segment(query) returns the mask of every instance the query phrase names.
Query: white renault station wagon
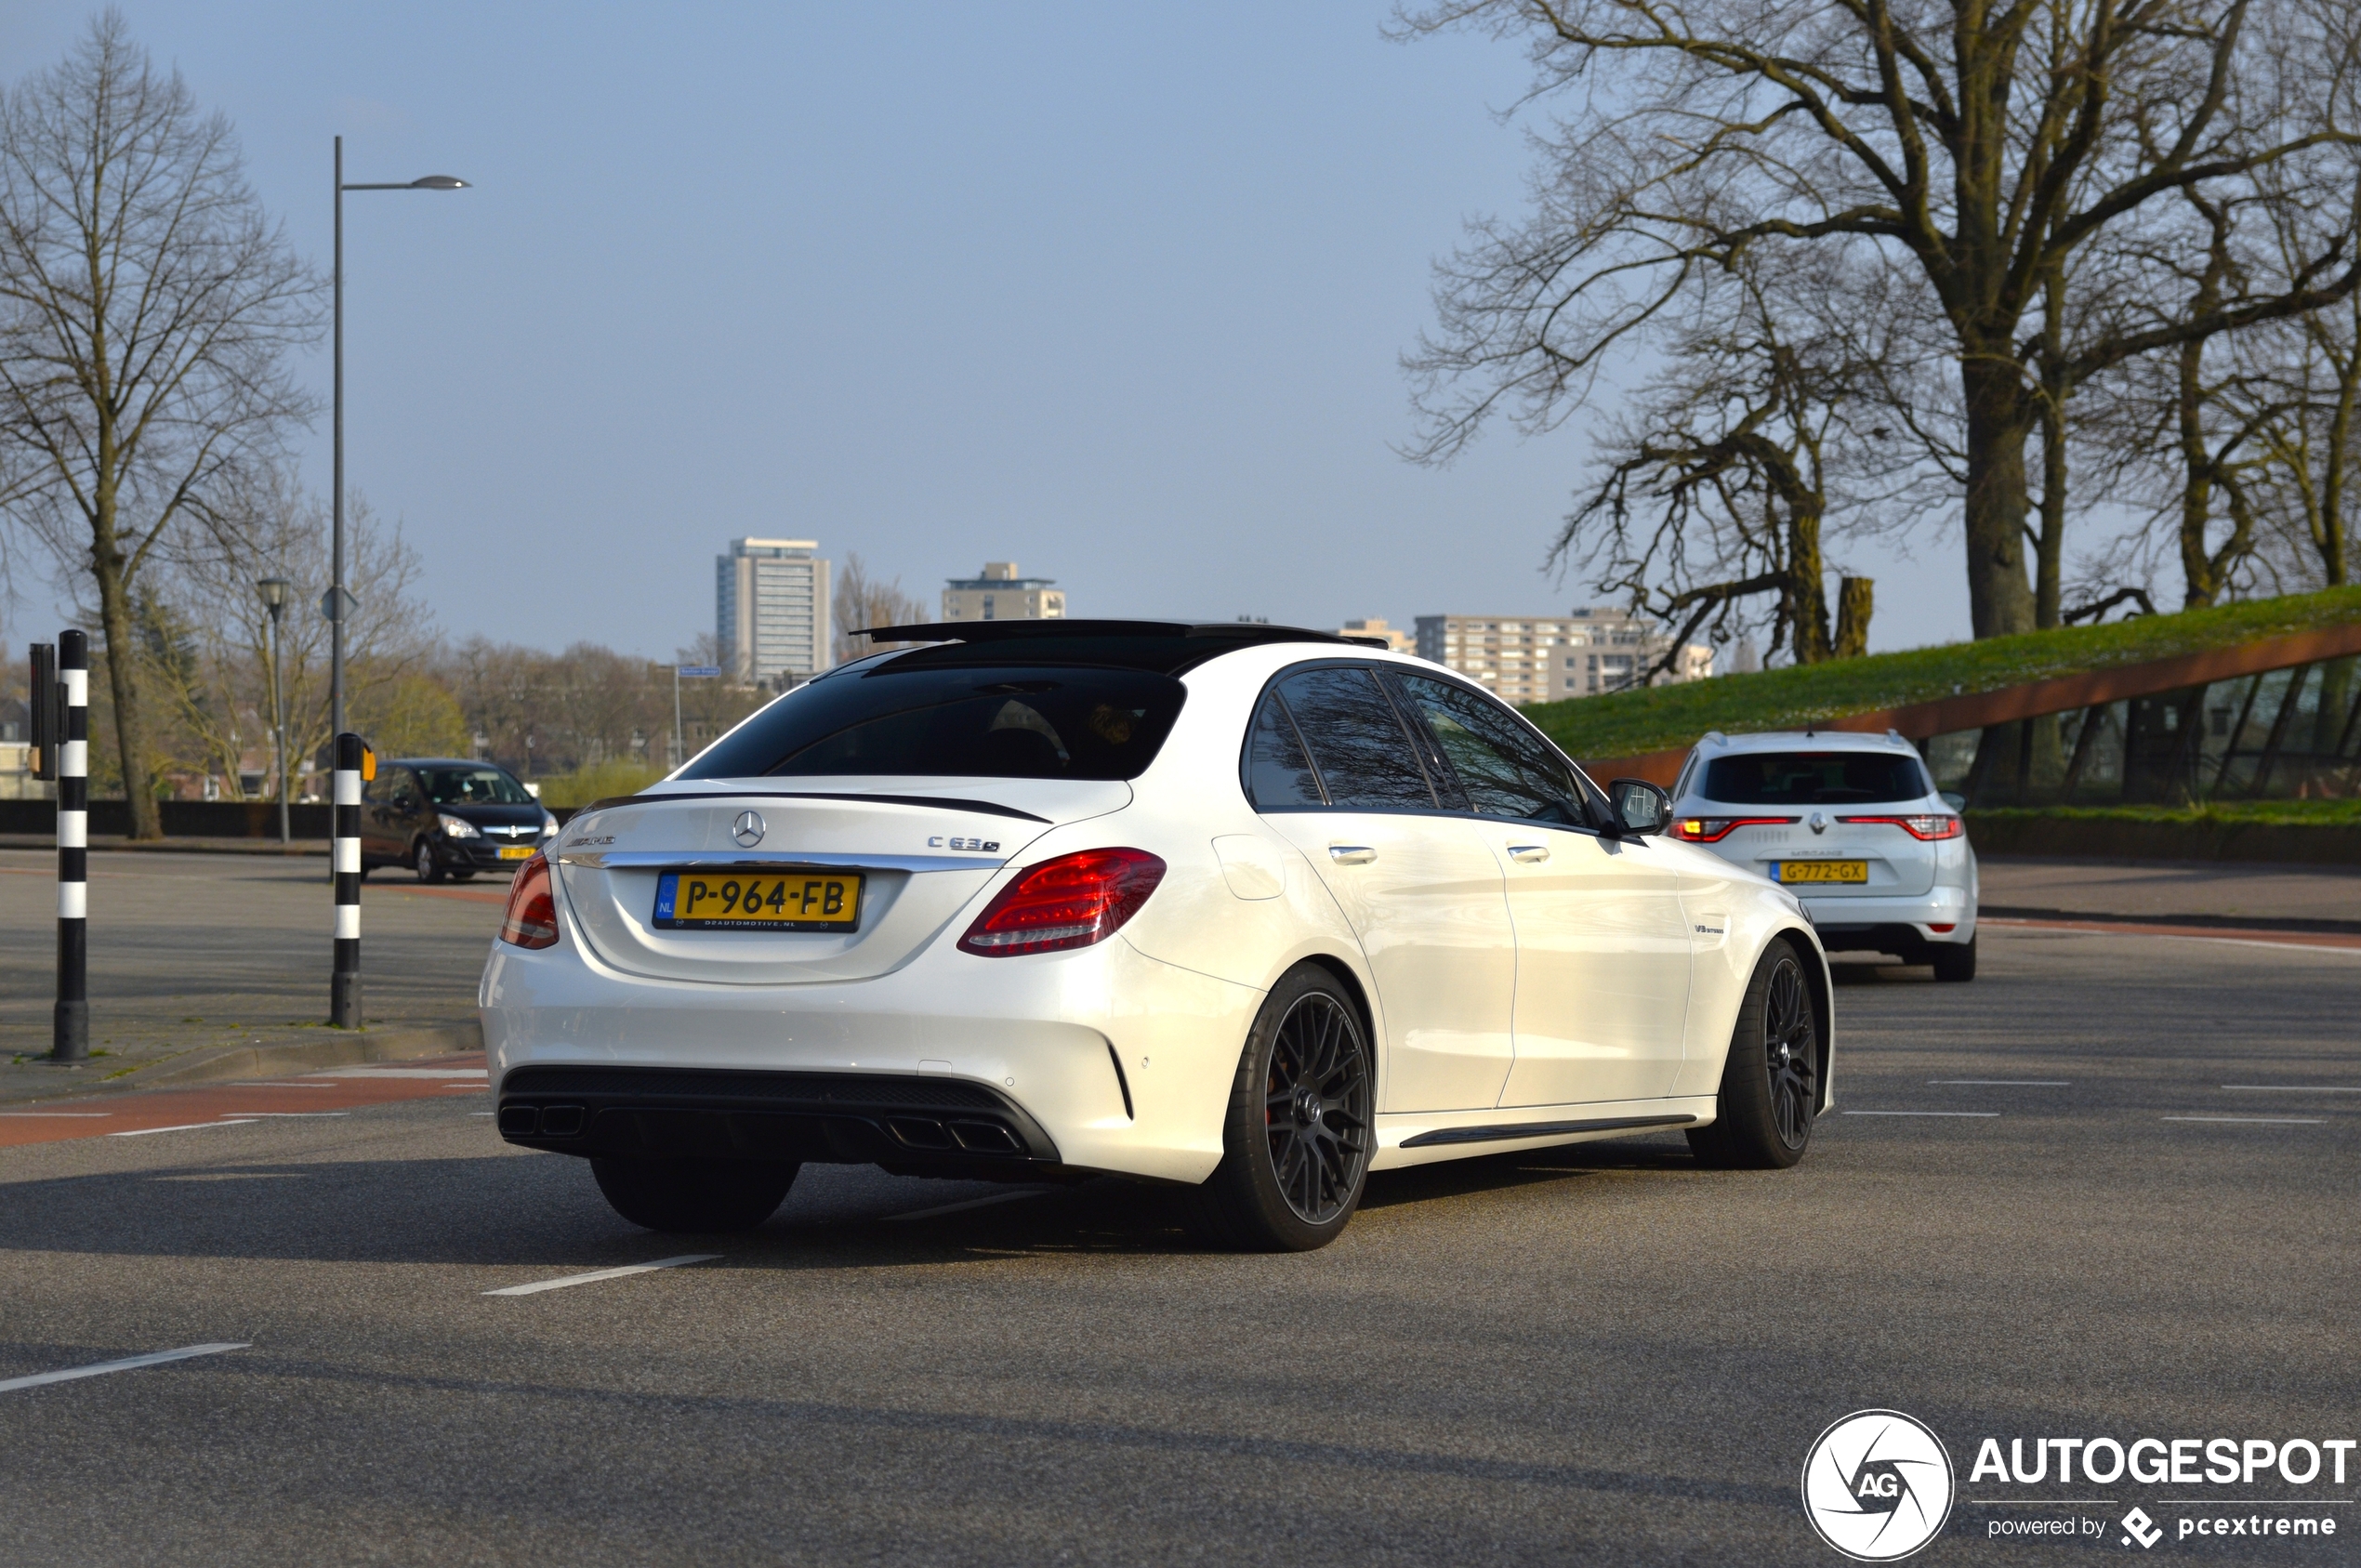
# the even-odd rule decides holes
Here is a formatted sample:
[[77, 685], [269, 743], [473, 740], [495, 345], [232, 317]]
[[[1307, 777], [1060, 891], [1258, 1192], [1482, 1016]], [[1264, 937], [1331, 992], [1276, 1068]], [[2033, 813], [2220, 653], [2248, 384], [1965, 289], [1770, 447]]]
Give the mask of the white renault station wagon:
[[1977, 863], [1959, 813], [1937, 790], [1916, 748], [1896, 734], [1808, 731], [1707, 736], [1691, 752], [1675, 784], [1673, 834], [1799, 893], [1827, 950], [1880, 952], [1932, 967], [1938, 981], [1971, 982], [1976, 973]]
[[931, 643], [853, 661], [779, 698], [648, 792], [585, 809], [518, 875], [479, 995], [501, 1135], [522, 1147], [582, 1156], [617, 1212], [654, 1230], [730, 1231], [761, 1223], [806, 1161], [871, 1163], [897, 1172], [1026, 1180], [1097, 1172], [1180, 1186], [1199, 1232], [1230, 1246], [1318, 1247], [1346, 1225], [1372, 1169], [1678, 1127], [1711, 1165], [1781, 1168], [1800, 1158], [1831, 1096], [1830, 986], [1822, 950], [1794, 895], [1662, 833], [1670, 802], [1653, 784], [1621, 780], [1603, 793], [1513, 709], [1432, 665], [1328, 635], [1279, 627], [1074, 620], [885, 627], [873, 638]]

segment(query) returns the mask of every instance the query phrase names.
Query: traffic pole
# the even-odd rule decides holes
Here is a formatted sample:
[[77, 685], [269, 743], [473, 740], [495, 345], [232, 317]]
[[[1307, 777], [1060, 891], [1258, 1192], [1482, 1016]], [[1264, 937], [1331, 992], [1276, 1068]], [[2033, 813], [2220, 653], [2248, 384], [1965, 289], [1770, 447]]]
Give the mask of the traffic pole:
[[360, 800], [365, 749], [360, 735], [341, 731], [335, 738], [333, 786], [334, 947], [331, 1025], [356, 1030], [363, 1022], [363, 997], [360, 967]]
[[79, 1062], [88, 1058], [87, 949], [87, 638], [82, 630], [62, 631], [58, 643], [58, 683], [62, 689], [62, 731], [58, 748], [56, 829], [59, 859], [57, 995], [53, 1013], [53, 1062]]

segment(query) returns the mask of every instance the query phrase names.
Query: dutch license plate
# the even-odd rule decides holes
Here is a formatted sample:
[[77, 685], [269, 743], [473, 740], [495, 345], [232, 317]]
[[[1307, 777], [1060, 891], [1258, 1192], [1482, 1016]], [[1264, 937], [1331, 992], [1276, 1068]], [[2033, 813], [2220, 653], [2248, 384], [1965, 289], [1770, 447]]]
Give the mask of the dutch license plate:
[[790, 870], [782, 872], [664, 873], [659, 879], [653, 921], [654, 928], [669, 929], [844, 930], [857, 927], [864, 876], [855, 872]]
[[1834, 883], [1866, 884], [1866, 861], [1797, 861], [1778, 863], [1774, 869], [1776, 879], [1784, 884], [1807, 883]]
[[508, 845], [497, 847], [497, 858], [502, 861], [517, 861], [528, 859], [535, 852], [534, 847], [525, 845]]

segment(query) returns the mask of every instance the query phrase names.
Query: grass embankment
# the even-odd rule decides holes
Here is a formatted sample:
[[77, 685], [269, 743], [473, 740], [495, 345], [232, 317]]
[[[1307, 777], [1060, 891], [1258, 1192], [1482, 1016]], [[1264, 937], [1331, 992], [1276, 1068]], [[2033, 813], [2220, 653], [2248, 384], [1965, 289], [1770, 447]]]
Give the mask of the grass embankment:
[[2090, 670], [2152, 661], [2361, 620], [2361, 586], [2100, 625], [2077, 626], [1748, 674], [1528, 706], [1524, 712], [1576, 758], [1612, 758], [1686, 746], [1709, 731], [1737, 732], [1786, 729], [1959, 694], [1989, 691]]
[[664, 776], [663, 770], [634, 761], [615, 760], [587, 767], [569, 773], [547, 775], [539, 779], [542, 804], [552, 807], [581, 807], [599, 799], [635, 794]]

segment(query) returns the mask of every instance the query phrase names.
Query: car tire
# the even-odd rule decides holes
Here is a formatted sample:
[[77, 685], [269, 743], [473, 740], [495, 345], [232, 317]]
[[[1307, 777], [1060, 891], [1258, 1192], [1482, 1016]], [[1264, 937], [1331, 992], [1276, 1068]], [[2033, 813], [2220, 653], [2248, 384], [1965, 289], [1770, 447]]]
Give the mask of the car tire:
[[1749, 981], [1734, 1026], [1719, 1092], [1716, 1122], [1689, 1131], [1686, 1139], [1700, 1164], [1718, 1168], [1785, 1168], [1797, 1164], [1808, 1148], [1819, 1102], [1820, 1045], [1812, 998], [1799, 955], [1791, 943], [1780, 937], [1769, 942]]
[[1967, 982], [1975, 980], [1977, 964], [1976, 939], [1972, 937], [1965, 944], [1938, 944], [1931, 946], [1931, 960], [1935, 980], [1944, 982]]
[[1246, 1251], [1307, 1251], [1325, 1245], [1343, 1231], [1362, 1198], [1375, 1141], [1372, 1057], [1358, 1006], [1329, 969], [1304, 963], [1286, 974], [1267, 996], [1246, 1042], [1223, 1123], [1224, 1157], [1211, 1177], [1184, 1199], [1189, 1228], [1201, 1241]]
[[430, 843], [421, 838], [415, 848], [413, 863], [418, 882], [429, 884], [442, 882], [445, 874], [440, 863], [435, 857]]
[[471, 869], [455, 869], [449, 874], [454, 881], [464, 882], [470, 880], [477, 873]]
[[709, 1159], [593, 1157], [590, 1163], [599, 1188], [615, 1212], [634, 1225], [663, 1232], [719, 1233], [741, 1232], [758, 1226], [776, 1211], [799, 1170], [799, 1165]]

